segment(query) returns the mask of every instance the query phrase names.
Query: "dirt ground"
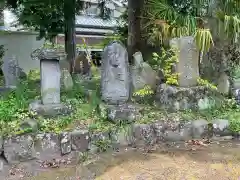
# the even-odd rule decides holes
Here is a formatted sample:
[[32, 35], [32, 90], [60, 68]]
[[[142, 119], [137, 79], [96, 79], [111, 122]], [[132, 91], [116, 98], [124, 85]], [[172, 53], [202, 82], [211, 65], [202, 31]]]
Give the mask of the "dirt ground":
[[[175, 180], [207, 180], [211, 179], [215, 180], [240, 180], [240, 141], [236, 142], [215, 142], [209, 145], [192, 145], [180, 144], [168, 145], [170, 144], [161, 145], [150, 153], [145, 153], [140, 149], [135, 149], [122, 150], [118, 153], [105, 153], [100, 156], [91, 163], [83, 167], [79, 165], [73, 167], [54, 169], [47, 172], [40, 173], [37, 177], [32, 177], [28, 180], [80, 180], [84, 179], [89, 180], [93, 179], [100, 180]], [[90, 177], [95, 174], [95, 178]]]

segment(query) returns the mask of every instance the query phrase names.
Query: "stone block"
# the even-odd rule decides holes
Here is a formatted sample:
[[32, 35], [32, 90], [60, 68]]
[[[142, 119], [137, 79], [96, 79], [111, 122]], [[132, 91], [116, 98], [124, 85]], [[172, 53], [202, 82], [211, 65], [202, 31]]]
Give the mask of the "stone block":
[[234, 134], [230, 131], [229, 127], [230, 125], [230, 124], [229, 120], [223, 119], [216, 119], [212, 121], [213, 130], [213, 134], [216, 136], [230, 136]]
[[201, 110], [210, 108], [219, 105], [221, 105], [222, 101], [224, 98], [219, 92], [203, 86], [189, 87], [190, 88], [184, 87], [179, 87], [171, 86], [166, 84], [162, 84], [158, 86], [157, 91], [155, 97], [156, 104], [162, 108], [166, 109], [170, 111], [189, 110], [187, 109], [196, 110]]
[[72, 150], [82, 152], [86, 152], [88, 150], [90, 141], [90, 138], [88, 130], [76, 130], [72, 132], [71, 132], [72, 148]]
[[177, 129], [168, 129], [164, 131], [163, 140], [166, 141], [171, 141], [175, 142], [182, 141], [187, 141], [192, 139], [192, 128], [191, 123], [179, 123]]
[[9, 163], [18, 163], [22, 161], [25, 161], [30, 160], [36, 158], [36, 152], [34, 146], [35, 145], [34, 141], [34, 137], [31, 135], [22, 135], [20, 136], [10, 137], [4, 140], [4, 146], [3, 144], [4, 151], [4, 155]]
[[197, 138], [197, 139], [205, 137], [209, 137], [211, 135], [209, 131], [210, 125], [209, 127], [209, 123], [208, 121], [203, 119], [198, 119], [200, 120], [196, 120], [192, 121], [192, 132], [193, 138]]
[[71, 133], [67, 132], [64, 132], [60, 134], [60, 142], [61, 154], [64, 155], [71, 153], [72, 142], [71, 141]]
[[152, 125], [153, 131], [155, 135], [157, 143], [158, 142], [160, 141], [163, 140], [165, 130], [166, 126], [164, 123], [164, 121], [156, 121], [158, 122], [154, 122]]
[[9, 171], [11, 166], [8, 164], [6, 160], [1, 157], [0, 158], [0, 179], [1, 179], [5, 180], [5, 176], [6, 178], [9, 174]]
[[110, 148], [106, 146], [110, 145], [110, 134], [107, 130], [107, 132], [103, 132], [95, 133], [90, 135], [90, 141], [89, 148], [90, 152], [95, 153], [101, 151], [106, 148]]
[[49, 160], [59, 158], [61, 157], [61, 152], [60, 139], [58, 135], [53, 133], [45, 133], [41, 134], [38, 134], [35, 139], [35, 149], [37, 154], [37, 158], [40, 160]]
[[44, 105], [40, 102], [42, 101], [35, 101], [31, 103], [30, 102], [29, 109], [30, 111], [34, 111], [35, 112], [39, 115], [46, 117], [54, 117], [62, 115], [69, 115], [72, 111], [72, 109], [63, 104], [48, 104]]
[[123, 128], [118, 129], [114, 131], [111, 131], [110, 136], [111, 142], [114, 149], [117, 149], [121, 147], [122, 146], [129, 146], [133, 144], [134, 143], [133, 130], [132, 125], [128, 125]]
[[153, 145], [156, 141], [155, 135], [152, 127], [150, 124], [134, 124], [133, 127], [133, 132], [134, 142], [135, 140], [134, 144], [137, 145]]
[[140, 117], [140, 109], [137, 107], [133, 105], [127, 104], [122, 104], [124, 105], [113, 106], [115, 105], [110, 105], [106, 107], [107, 115], [108, 120], [113, 121], [111, 122], [117, 123], [122, 120], [123, 121], [125, 121], [129, 123], [134, 122], [134, 121], [139, 119]]

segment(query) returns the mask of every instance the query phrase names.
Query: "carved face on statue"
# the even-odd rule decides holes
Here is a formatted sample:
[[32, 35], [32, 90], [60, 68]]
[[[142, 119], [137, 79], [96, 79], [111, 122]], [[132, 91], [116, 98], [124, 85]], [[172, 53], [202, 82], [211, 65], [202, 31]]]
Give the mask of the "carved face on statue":
[[109, 60], [110, 58], [109, 62], [111, 66], [115, 68], [119, 67], [121, 62], [120, 62], [119, 58], [121, 55], [120, 56], [120, 52], [119, 48], [113, 48], [112, 46], [110, 47], [109, 48], [109, 52], [108, 50], [109, 54]]

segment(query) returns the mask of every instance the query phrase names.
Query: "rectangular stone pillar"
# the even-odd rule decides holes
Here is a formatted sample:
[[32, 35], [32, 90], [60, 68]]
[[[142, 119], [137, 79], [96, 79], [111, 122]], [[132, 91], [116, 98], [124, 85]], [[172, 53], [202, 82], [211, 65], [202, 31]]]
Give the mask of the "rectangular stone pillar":
[[197, 80], [199, 77], [199, 51], [194, 41], [194, 37], [190, 36], [186, 36], [188, 37], [175, 38], [170, 41], [170, 46], [178, 48], [179, 51], [177, 55], [178, 55], [178, 60], [179, 62], [177, 64], [176, 73], [179, 73], [178, 82], [180, 87], [189, 87], [196, 86], [197, 84]]
[[60, 88], [61, 84], [60, 83], [61, 73], [60, 69], [59, 60], [57, 59], [42, 59], [40, 60], [41, 76], [41, 96], [42, 104], [46, 105], [47, 104], [60, 104]]

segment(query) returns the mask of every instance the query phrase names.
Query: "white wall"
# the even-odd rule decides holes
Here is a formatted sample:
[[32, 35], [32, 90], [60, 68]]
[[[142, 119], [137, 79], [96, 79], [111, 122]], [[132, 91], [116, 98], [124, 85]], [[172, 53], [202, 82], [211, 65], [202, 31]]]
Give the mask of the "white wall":
[[37, 41], [36, 39], [37, 35], [36, 33], [22, 32], [0, 32], [0, 45], [5, 45], [6, 52], [5, 53], [5, 58], [13, 55], [17, 57], [19, 65], [23, 70], [27, 73], [32, 69], [40, 68], [40, 63], [41, 62], [32, 60], [30, 56], [32, 52], [36, 49], [41, 47], [43, 45], [44, 41], [45, 40]]

